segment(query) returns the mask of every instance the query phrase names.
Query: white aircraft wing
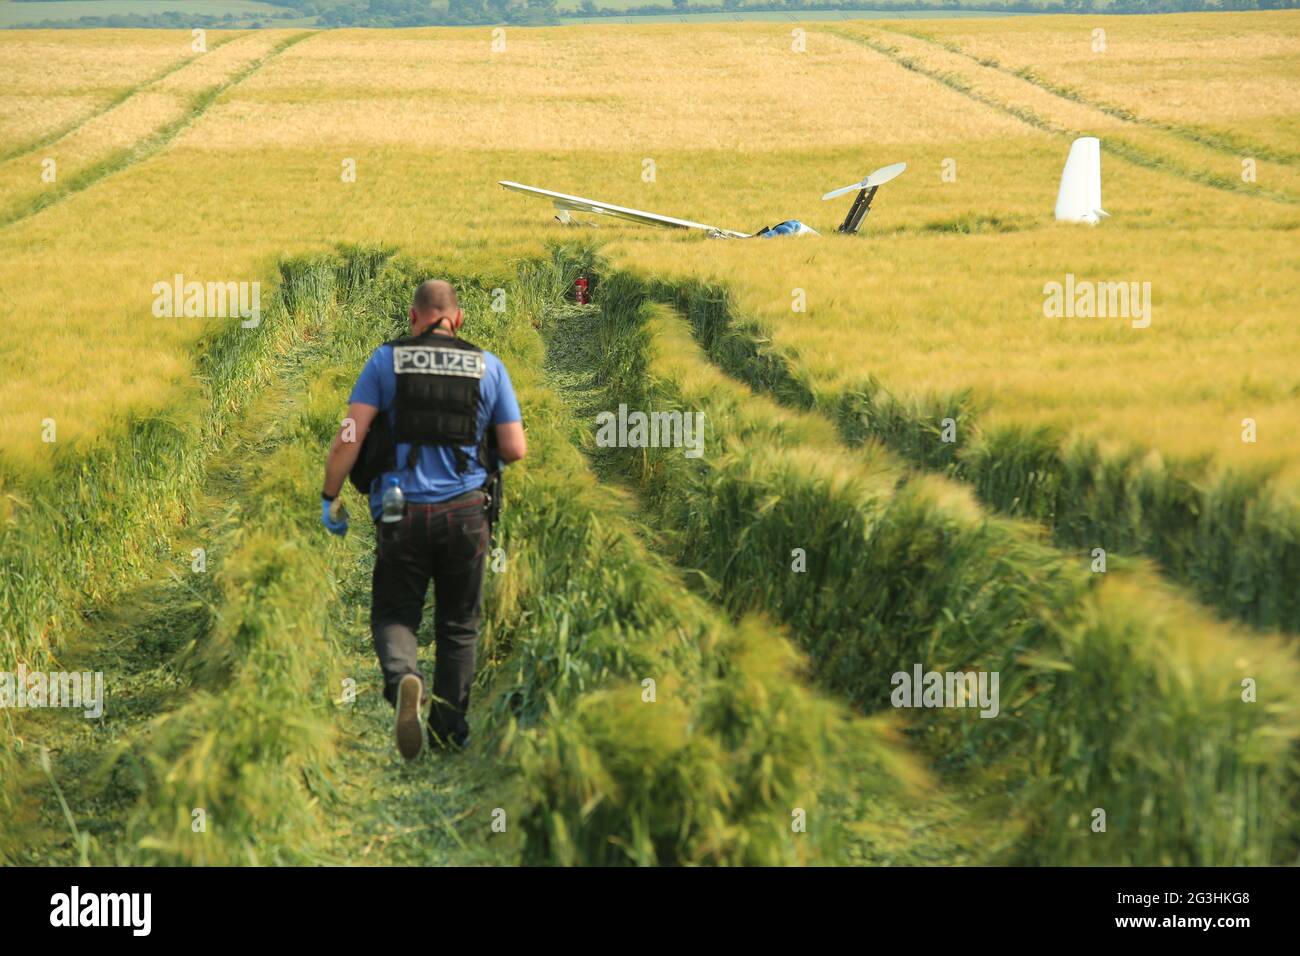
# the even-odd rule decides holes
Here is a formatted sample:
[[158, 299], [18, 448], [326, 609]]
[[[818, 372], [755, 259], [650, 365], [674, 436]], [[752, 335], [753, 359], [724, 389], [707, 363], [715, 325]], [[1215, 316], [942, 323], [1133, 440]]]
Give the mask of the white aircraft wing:
[[576, 212], [608, 216], [641, 224], [671, 228], [700, 230], [714, 237], [731, 238], [750, 238], [749, 234], [724, 229], [710, 225], [615, 205], [509, 181], [500, 181], [499, 185], [507, 189], [550, 200], [556, 209], [561, 211], [561, 221], [567, 221], [566, 213]]

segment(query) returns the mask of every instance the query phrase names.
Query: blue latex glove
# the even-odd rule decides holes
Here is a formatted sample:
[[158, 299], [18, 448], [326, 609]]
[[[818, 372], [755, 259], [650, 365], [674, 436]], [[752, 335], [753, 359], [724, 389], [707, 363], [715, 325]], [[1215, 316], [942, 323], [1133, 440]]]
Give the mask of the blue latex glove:
[[340, 505], [339, 518], [336, 522], [330, 515], [331, 502], [322, 499], [322, 509], [321, 520], [326, 529], [332, 533], [341, 537], [346, 535], [349, 526], [348, 521], [347, 510]]

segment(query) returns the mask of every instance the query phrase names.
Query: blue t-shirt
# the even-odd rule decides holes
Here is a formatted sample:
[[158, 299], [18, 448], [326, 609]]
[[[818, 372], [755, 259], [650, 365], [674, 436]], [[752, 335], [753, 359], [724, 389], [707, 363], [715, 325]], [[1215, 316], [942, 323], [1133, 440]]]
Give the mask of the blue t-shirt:
[[[450, 447], [422, 446], [410, 469], [405, 468], [410, 445], [398, 443], [396, 459], [400, 470], [386, 474], [397, 474], [406, 500], [419, 503], [435, 503], [451, 499], [467, 491], [481, 487], [486, 479], [486, 471], [478, 461], [476, 446], [467, 446], [463, 449], [470, 462], [464, 473], [457, 472], [455, 456]], [[484, 351], [485, 367], [480, 383], [477, 436], [480, 442], [487, 427], [521, 421], [520, 409], [508, 374], [502, 362], [494, 354]], [[396, 382], [392, 345], [385, 344], [376, 349], [363, 369], [352, 391], [349, 402], [373, 406], [389, 416], [389, 425], [395, 425], [394, 405]], [[382, 511], [382, 479], [373, 484], [369, 498], [372, 518], [377, 519]]]

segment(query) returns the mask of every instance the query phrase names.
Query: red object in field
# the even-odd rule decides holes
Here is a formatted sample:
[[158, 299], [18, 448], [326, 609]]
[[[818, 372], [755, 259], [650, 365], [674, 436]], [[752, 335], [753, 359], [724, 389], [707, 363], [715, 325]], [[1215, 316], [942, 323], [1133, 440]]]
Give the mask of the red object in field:
[[577, 304], [588, 304], [589, 300], [588, 291], [588, 279], [585, 277], [579, 277], [575, 283], [575, 295]]

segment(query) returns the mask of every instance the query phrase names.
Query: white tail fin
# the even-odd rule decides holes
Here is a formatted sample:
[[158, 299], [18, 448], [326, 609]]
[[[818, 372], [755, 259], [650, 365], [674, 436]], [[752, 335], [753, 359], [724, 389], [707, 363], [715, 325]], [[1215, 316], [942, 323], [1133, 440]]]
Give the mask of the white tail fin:
[[1101, 218], [1110, 215], [1102, 209], [1100, 141], [1095, 137], [1081, 137], [1073, 142], [1062, 176], [1055, 211], [1055, 219], [1066, 221], [1096, 223]]

